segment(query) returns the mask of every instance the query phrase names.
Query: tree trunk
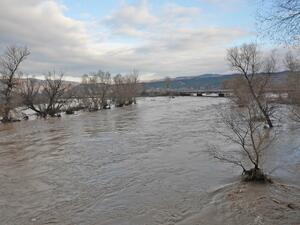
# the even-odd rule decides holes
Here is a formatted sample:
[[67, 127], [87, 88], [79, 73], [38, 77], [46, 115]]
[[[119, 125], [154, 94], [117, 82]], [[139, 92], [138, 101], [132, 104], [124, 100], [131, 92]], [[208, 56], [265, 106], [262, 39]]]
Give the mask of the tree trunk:
[[266, 176], [262, 171], [256, 164], [255, 167], [249, 170], [244, 170], [243, 175], [242, 173], [243, 179], [243, 180], [249, 182], [253, 182], [257, 181], [260, 182], [264, 182], [268, 181], [267, 177]]
[[261, 104], [261, 103], [256, 95], [254, 90], [253, 89], [251, 82], [247, 76], [246, 74], [245, 77], [247, 80], [251, 93], [257, 104], [260, 110], [263, 114], [267, 123], [268, 123], [269, 127], [269, 128], [273, 128], [273, 125], [271, 120], [267, 112], [266, 112]]

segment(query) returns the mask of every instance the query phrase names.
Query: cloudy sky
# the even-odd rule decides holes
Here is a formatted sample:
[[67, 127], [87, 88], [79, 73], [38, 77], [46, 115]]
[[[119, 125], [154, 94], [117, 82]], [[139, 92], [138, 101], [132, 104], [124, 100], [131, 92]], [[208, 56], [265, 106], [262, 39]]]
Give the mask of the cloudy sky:
[[171, 77], [197, 75], [207, 73], [229, 73], [230, 69], [225, 60], [226, 48], [249, 41], [256, 41], [255, 25], [256, 0], [140, 0], [1, 0], [0, 5], [0, 50], [2, 54], [7, 45], [27, 45], [32, 53], [22, 68], [25, 73], [39, 75], [53, 69], [64, 72], [69, 77], [78, 78], [83, 74], [100, 69], [114, 74], [119, 73], [125, 73], [133, 69], [140, 70], [142, 80], [156, 79], [167, 76]]

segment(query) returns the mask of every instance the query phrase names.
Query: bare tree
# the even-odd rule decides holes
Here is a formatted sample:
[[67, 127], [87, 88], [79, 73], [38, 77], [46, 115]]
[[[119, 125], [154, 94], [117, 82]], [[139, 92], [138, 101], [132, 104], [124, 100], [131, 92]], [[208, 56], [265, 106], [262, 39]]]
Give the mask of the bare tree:
[[31, 78], [27, 78], [22, 87], [20, 92], [23, 99], [25, 105], [30, 109], [36, 112], [38, 116], [44, 117], [50, 116], [52, 117], [59, 116], [59, 113], [68, 100], [66, 94], [70, 87], [70, 85], [66, 84], [63, 79], [64, 73], [57, 74], [54, 70], [54, 72], [50, 72], [45, 76], [45, 80], [40, 81]]
[[298, 44], [300, 39], [299, 40], [300, 34], [300, 0], [275, 0], [269, 1], [263, 0], [261, 1], [262, 5], [259, 8], [258, 20], [259, 30], [262, 35], [266, 37], [270, 37], [273, 40], [280, 43], [291, 44]]
[[63, 107], [63, 111], [67, 114], [70, 115], [75, 113], [75, 111], [78, 111], [84, 109], [85, 107], [84, 108], [80, 99], [80, 97], [77, 92], [75, 87], [78, 85], [74, 85], [70, 83], [63, 97], [65, 99], [65, 103]]
[[91, 73], [90, 75], [84, 75], [82, 81], [83, 88], [84, 92], [84, 96], [83, 101], [85, 105], [90, 111], [94, 111], [96, 110], [109, 108], [109, 101], [111, 89], [111, 81], [112, 83], [111, 74], [108, 72], [104, 72], [100, 70], [99, 71], [95, 73]]
[[266, 88], [268, 87], [270, 79], [270, 75], [274, 72], [276, 60], [272, 57], [267, 60], [263, 60], [256, 44], [250, 43], [252, 44], [244, 44], [241, 46], [232, 48], [227, 51], [227, 58], [232, 68], [241, 74], [247, 85], [249, 90], [250, 96], [254, 101], [257, 105], [259, 109], [271, 129], [273, 126], [269, 112], [270, 112], [270, 108], [266, 101], [265, 94]]
[[47, 103], [46, 104], [42, 104], [42, 111], [46, 112], [46, 114], [51, 116], [52, 117], [56, 116], [60, 111], [65, 104], [66, 103], [66, 99], [64, 95], [65, 95], [70, 86], [70, 85], [66, 84], [64, 80], [63, 81], [64, 74], [62, 73], [58, 74], [57, 75], [55, 71], [54, 72], [50, 72], [45, 76], [45, 80], [42, 84], [42, 93], [45, 97], [47, 101]]
[[284, 64], [288, 70], [288, 71], [293, 73], [296, 72], [300, 71], [300, 62], [299, 60], [292, 51], [288, 51], [285, 56], [284, 60]]
[[103, 109], [110, 108], [109, 101], [108, 103], [111, 93], [111, 87], [112, 81], [111, 74], [108, 72], [103, 72], [101, 73], [100, 73], [101, 91], [101, 108]]
[[126, 86], [123, 76], [121, 74], [117, 74], [113, 79], [114, 80], [113, 89], [113, 100], [115, 104], [117, 107], [121, 107], [125, 105], [126, 99], [126, 89], [125, 84]]
[[288, 99], [290, 104], [290, 108], [291, 118], [296, 121], [300, 123], [300, 61], [290, 50], [286, 55], [284, 61], [284, 63], [289, 72], [288, 75], [286, 84], [286, 88], [288, 92]]
[[252, 181], [261, 180], [265, 181], [266, 177], [263, 172], [262, 167], [262, 155], [264, 150], [270, 146], [275, 136], [274, 131], [264, 128], [264, 123], [255, 119], [258, 112], [257, 106], [254, 101], [243, 108], [236, 107], [235, 105], [223, 106], [220, 111], [220, 118], [225, 127], [220, 127], [214, 131], [225, 138], [229, 143], [233, 144], [236, 148], [232, 147], [234, 150], [229, 152], [223, 151], [214, 145], [211, 145], [209, 150], [213, 157], [222, 161], [234, 164], [242, 168], [245, 180]]
[[284, 59], [284, 63], [288, 71], [287, 83], [286, 85], [288, 90], [289, 98], [292, 104], [300, 104], [300, 61], [290, 50], [286, 55]]
[[39, 110], [38, 105], [39, 104], [40, 104], [42, 99], [41, 96], [41, 82], [38, 80], [34, 78], [31, 78], [27, 76], [27, 78], [23, 80], [19, 88], [19, 92], [21, 97], [22, 97], [23, 104], [28, 108], [32, 110], [38, 114], [38, 115], [42, 115], [42, 112]]
[[140, 84], [139, 81], [139, 75], [138, 71], [134, 70], [133, 72], [127, 75], [123, 76], [119, 74], [114, 77], [113, 92], [114, 100], [115, 104], [117, 107], [121, 107], [125, 105], [129, 105], [135, 103], [136, 103], [136, 98], [142, 89]]
[[98, 82], [98, 77], [97, 77], [93, 75], [84, 75], [82, 80], [84, 95], [83, 102], [86, 108], [90, 111], [95, 111], [100, 109], [100, 90]]
[[127, 87], [127, 99], [129, 104], [136, 104], [136, 98], [139, 93], [140, 93], [141, 89], [141, 87], [139, 83], [139, 73], [137, 70], [133, 70], [133, 71], [126, 76], [125, 75], [125, 80]]
[[14, 103], [12, 100], [16, 87], [19, 86], [21, 73], [19, 69], [20, 64], [25, 60], [30, 53], [27, 47], [21, 47], [11, 46], [6, 48], [6, 52], [1, 56], [0, 61], [1, 84], [2, 84], [1, 90], [1, 94], [3, 97], [3, 108], [2, 106], [3, 115], [2, 122], [8, 122], [13, 120], [10, 114], [11, 111], [14, 107]]

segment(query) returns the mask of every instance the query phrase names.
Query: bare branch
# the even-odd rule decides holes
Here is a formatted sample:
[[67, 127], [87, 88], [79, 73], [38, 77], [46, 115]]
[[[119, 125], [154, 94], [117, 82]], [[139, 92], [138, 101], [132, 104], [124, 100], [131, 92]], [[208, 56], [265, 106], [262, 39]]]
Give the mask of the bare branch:
[[299, 0], [276, 0], [270, 1], [262, 0], [259, 8], [259, 12], [257, 17], [258, 21], [258, 30], [262, 37], [270, 39], [275, 42], [281, 44], [292, 45], [296, 45], [299, 43], [300, 31], [300, 26], [299, 28], [300, 20], [300, 4]]
[[219, 106], [219, 117], [222, 123], [225, 127], [220, 126], [214, 130], [214, 132], [225, 138], [230, 143], [234, 146], [238, 147], [239, 150], [235, 152], [227, 152], [215, 147], [216, 146], [211, 146], [208, 148], [211, 155], [215, 158], [225, 162], [231, 163], [238, 166], [242, 167], [245, 173], [249, 170], [245, 169], [248, 167], [249, 163], [252, 164], [253, 168], [261, 173], [260, 169], [261, 167], [261, 156], [264, 150], [269, 147], [271, 143], [275, 140], [275, 135], [274, 130], [264, 129], [264, 124], [260, 121], [256, 120], [257, 109], [256, 104], [253, 102], [242, 108], [236, 107], [233, 105], [225, 105]]
[[3, 85], [3, 89], [1, 90], [1, 94], [4, 100], [3, 107], [2, 112], [3, 110], [3, 115], [2, 122], [8, 122], [12, 120], [10, 112], [14, 107], [12, 99], [15, 91], [20, 82], [20, 77], [22, 73], [18, 70], [21, 63], [25, 60], [30, 53], [27, 47], [23, 47], [9, 46], [4, 54], [0, 58], [0, 70], [1, 78], [0, 80]]
[[[260, 55], [257, 45], [253, 43], [249, 44], [243, 44], [242, 46], [238, 47], [231, 48], [227, 50], [227, 59], [233, 69], [240, 73], [244, 80], [247, 85], [247, 89], [249, 92], [246, 99], [249, 103], [252, 98], [260, 110], [260, 111], [271, 129], [273, 126], [270, 116], [268, 113], [266, 104], [267, 103], [264, 98], [264, 91], [268, 85], [270, 73], [275, 69], [276, 62], [275, 58], [270, 58], [267, 63], [263, 68], [263, 62]], [[262, 68], [268, 70], [267, 75], [262, 76], [258, 77], [258, 73], [261, 72]]]

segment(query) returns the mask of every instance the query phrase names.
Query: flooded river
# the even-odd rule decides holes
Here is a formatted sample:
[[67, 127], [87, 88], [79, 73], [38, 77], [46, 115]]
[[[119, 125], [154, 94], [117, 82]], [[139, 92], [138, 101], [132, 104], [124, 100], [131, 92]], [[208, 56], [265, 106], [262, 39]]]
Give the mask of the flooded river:
[[206, 151], [208, 142], [223, 145], [227, 145], [217, 136], [210, 132], [211, 128], [218, 125], [215, 115], [215, 104], [224, 103], [226, 99], [216, 98], [179, 97], [174, 99], [162, 98], [151, 98], [139, 99], [138, 105], [90, 113], [82, 111], [76, 115], [46, 120], [34, 120], [6, 125], [0, 124], [0, 224], [7, 225], [51, 224], [88, 225], [93, 224], [108, 225], [209, 224], [300, 224], [300, 194], [299, 190], [300, 180], [300, 131], [289, 125], [282, 126], [283, 132], [266, 155], [265, 171], [271, 173], [275, 184], [264, 185], [239, 183], [240, 169], [212, 159]]

